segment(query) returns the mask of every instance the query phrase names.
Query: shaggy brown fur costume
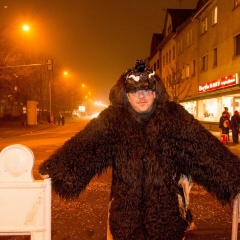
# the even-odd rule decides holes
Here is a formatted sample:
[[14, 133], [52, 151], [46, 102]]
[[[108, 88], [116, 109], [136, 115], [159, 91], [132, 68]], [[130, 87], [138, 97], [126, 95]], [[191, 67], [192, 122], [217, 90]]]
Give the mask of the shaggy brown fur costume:
[[112, 168], [112, 177], [110, 219], [110, 229], [114, 240], [181, 240], [191, 221], [191, 214], [187, 211], [187, 217], [183, 219], [179, 208], [177, 184], [173, 177], [180, 173], [190, 177], [197, 183], [203, 186], [207, 191], [216, 196], [222, 204], [230, 203], [239, 192], [240, 180], [240, 159], [229, 150], [214, 136], [208, 131], [190, 114], [180, 105], [168, 101], [168, 96], [159, 78], [157, 84], [156, 110], [144, 125], [135, 120], [127, 108], [126, 94], [124, 88], [124, 79], [122, 75], [116, 85], [111, 89], [110, 98], [112, 105], [107, 108], [96, 118], [90, 121], [86, 128], [70, 139], [47, 160], [41, 164], [39, 170], [41, 174], [49, 174], [52, 179], [53, 190], [65, 199], [77, 198], [94, 176], [102, 174], [108, 167]]

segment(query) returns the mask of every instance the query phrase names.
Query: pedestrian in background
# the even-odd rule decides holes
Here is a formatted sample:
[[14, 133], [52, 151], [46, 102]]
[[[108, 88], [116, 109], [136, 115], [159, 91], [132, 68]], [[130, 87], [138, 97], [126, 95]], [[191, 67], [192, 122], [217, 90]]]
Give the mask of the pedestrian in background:
[[230, 119], [231, 116], [229, 112], [228, 111], [228, 107], [224, 107], [224, 111], [229, 119]]
[[21, 124], [22, 126], [26, 126], [27, 119], [26, 114], [21, 114], [20, 121], [21, 119]]
[[50, 120], [50, 124], [53, 125], [54, 125], [54, 117], [53, 113], [51, 113]]
[[[224, 137], [223, 140], [223, 142], [225, 137], [227, 142], [229, 141], [229, 131], [231, 126], [230, 125], [230, 119], [228, 117], [226, 112], [224, 112], [226, 111], [222, 112], [222, 116], [220, 117], [219, 124], [220, 136], [221, 138]], [[224, 141], [223, 143], [225, 143]], [[222, 136], [223, 135], [225, 136]]]
[[59, 127], [60, 126], [62, 121], [62, 117], [60, 113], [59, 112], [57, 119]]
[[[240, 159], [227, 148], [187, 111], [181, 105], [169, 100], [169, 96], [161, 80], [154, 71], [145, 66], [145, 60], [138, 60], [133, 68], [122, 74], [117, 82], [110, 91], [109, 97], [111, 105], [88, 123], [86, 127], [66, 142], [44, 162], [40, 164], [39, 171], [42, 177], [52, 179], [52, 189], [61, 197], [67, 199], [77, 198], [86, 188], [94, 176], [99, 176], [110, 167], [112, 171], [112, 182], [109, 206], [109, 226], [107, 236], [107, 240], [183, 240], [186, 231], [192, 223], [192, 214], [188, 207], [189, 201], [188, 196], [191, 185], [191, 180], [202, 186], [218, 199], [222, 204], [231, 203], [240, 191]], [[190, 183], [182, 186], [187, 186], [184, 191], [180, 191], [179, 184], [183, 181]]]
[[[225, 111], [227, 118], [228, 116], [228, 118], [230, 122], [231, 115], [228, 111], [228, 107], [224, 107], [224, 113]], [[228, 131], [228, 141], [230, 141], [230, 136]]]
[[65, 118], [63, 114], [61, 117], [62, 122], [62, 126], [64, 126], [65, 122]]
[[238, 144], [239, 140], [239, 132], [240, 118], [239, 113], [238, 111], [234, 111], [234, 115], [231, 118], [231, 126], [232, 132], [233, 144]]

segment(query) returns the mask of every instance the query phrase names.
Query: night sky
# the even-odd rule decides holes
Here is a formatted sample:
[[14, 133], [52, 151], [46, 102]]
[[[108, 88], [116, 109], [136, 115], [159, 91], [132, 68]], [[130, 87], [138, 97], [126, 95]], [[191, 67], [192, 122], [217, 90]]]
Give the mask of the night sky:
[[[27, 49], [37, 49], [46, 54], [51, 55], [54, 60], [54, 64], [60, 64], [69, 74], [69, 78], [73, 78], [86, 85], [87, 90], [94, 94], [93, 99], [98, 100], [102, 100], [105, 104], [109, 104], [108, 95], [110, 89], [118, 79], [121, 74], [134, 65], [135, 60], [141, 58], [145, 58], [149, 56], [152, 33], [162, 33], [167, 8], [195, 8], [198, 0], [170, 0], [166, 1], [160, 0], [0, 0], [0, 18], [1, 22], [7, 25], [21, 45]], [[28, 37], [20, 34], [20, 27], [22, 23], [30, 24], [31, 30]]]

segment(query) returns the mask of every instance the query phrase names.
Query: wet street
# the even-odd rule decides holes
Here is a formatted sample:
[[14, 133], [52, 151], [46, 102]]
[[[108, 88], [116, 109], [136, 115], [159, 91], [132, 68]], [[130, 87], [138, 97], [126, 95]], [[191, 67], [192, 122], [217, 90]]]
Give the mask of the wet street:
[[[102, 240], [106, 240], [107, 213], [111, 180], [111, 169], [110, 169], [99, 177], [95, 177], [90, 183], [86, 190], [80, 196], [76, 201], [66, 202], [54, 194], [52, 196], [52, 240], [70, 240], [74, 239], [83, 240], [87, 239]], [[222, 207], [216, 199], [210, 195], [200, 186], [194, 184], [190, 194], [190, 207], [194, 216], [195, 229], [187, 232], [185, 240], [231, 240], [232, 211], [232, 207], [228, 206]], [[1, 134], [0, 145], [1, 150], [6, 146], [16, 143], [23, 144], [31, 148], [35, 156], [35, 165], [33, 171], [34, 179], [40, 179], [37, 169], [39, 164], [50, 155], [50, 154], [78, 131], [83, 128], [86, 122], [70, 123], [63, 127], [58, 126], [45, 128], [38, 131], [32, 131], [25, 134], [16, 129]], [[0, 240], [29, 240], [30, 236], [0, 236]], [[240, 151], [237, 147], [230, 149], [238, 155]]]

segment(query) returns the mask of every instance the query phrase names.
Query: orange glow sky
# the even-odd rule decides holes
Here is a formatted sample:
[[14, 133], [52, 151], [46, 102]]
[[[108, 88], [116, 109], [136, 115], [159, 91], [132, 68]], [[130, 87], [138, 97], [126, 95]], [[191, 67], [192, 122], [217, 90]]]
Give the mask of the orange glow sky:
[[[141, 58], [145, 58], [149, 56], [152, 33], [161, 33], [164, 25], [165, 13], [167, 8], [180, 8], [181, 1], [181, 8], [195, 8], [198, 0], [170, 0], [166, 1], [160, 0], [0, 0], [0, 21], [5, 24], [15, 33], [13, 29], [17, 27], [22, 22], [29, 23], [31, 28], [32, 34], [24, 42], [23, 47], [29, 48], [29, 46], [36, 48], [52, 56], [54, 61], [62, 65], [68, 72], [76, 77], [80, 83], [84, 83], [95, 96], [95, 100], [101, 100], [108, 105], [108, 94], [110, 89], [118, 79], [121, 74], [134, 65], [135, 60]], [[16, 38], [23, 39], [16, 30]]]

